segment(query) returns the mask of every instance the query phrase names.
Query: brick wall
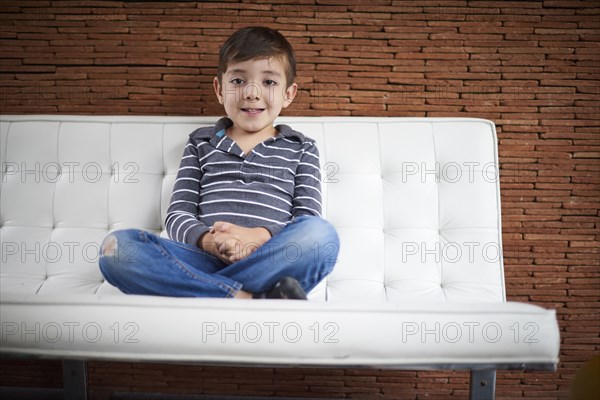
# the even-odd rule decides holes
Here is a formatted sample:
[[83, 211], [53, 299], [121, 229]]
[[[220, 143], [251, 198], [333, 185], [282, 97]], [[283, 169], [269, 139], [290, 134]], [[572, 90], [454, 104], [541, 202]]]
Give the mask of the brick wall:
[[[599, 184], [600, 156], [600, 2], [594, 1], [427, 1], [275, 0], [256, 4], [225, 2], [142, 3], [102, 1], [1, 1], [0, 105], [3, 113], [222, 115], [224, 110], [214, 101], [211, 84], [215, 72], [219, 45], [238, 27], [262, 24], [281, 30], [296, 47], [300, 95], [284, 115], [437, 116], [482, 117], [498, 124], [507, 294], [510, 300], [529, 302], [557, 310], [562, 335], [561, 362], [556, 373], [499, 372], [497, 398], [568, 398], [569, 385], [578, 367], [600, 352]], [[257, 369], [115, 363], [90, 363], [90, 386], [98, 398], [107, 390], [147, 391], [370, 398], [467, 398], [467, 374], [463, 372], [436, 372], [287, 369]], [[60, 386], [60, 363], [2, 360], [1, 385]]]

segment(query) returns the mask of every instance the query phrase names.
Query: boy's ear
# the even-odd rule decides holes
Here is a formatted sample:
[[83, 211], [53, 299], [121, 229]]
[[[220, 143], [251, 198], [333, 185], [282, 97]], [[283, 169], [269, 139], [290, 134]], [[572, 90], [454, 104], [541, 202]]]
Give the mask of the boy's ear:
[[213, 84], [214, 90], [217, 96], [218, 100], [220, 104], [223, 104], [223, 97], [221, 93], [221, 85], [220, 85], [218, 77], [214, 77], [213, 82]]
[[298, 86], [296, 83], [292, 83], [286, 90], [284, 94], [284, 97], [283, 108], [287, 108], [292, 102], [296, 96], [297, 92]]

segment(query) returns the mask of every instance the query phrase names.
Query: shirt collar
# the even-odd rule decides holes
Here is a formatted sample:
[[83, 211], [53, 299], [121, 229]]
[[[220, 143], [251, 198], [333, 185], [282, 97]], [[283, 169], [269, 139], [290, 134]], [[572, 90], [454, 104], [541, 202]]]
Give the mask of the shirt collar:
[[[214, 127], [213, 137], [211, 140], [215, 144], [221, 141], [221, 140], [225, 135], [225, 130], [233, 125], [233, 121], [227, 117], [223, 117], [218, 120]], [[275, 129], [278, 131], [278, 135], [275, 137], [283, 137], [291, 139], [294, 138], [301, 142], [305, 142], [305, 136], [301, 133], [292, 129], [290, 126], [283, 124], [275, 125]]]
[[292, 129], [290, 126], [284, 124], [280, 124], [275, 126], [275, 127], [282, 136], [290, 139], [295, 138], [301, 142], [305, 142], [305, 136], [301, 133]]

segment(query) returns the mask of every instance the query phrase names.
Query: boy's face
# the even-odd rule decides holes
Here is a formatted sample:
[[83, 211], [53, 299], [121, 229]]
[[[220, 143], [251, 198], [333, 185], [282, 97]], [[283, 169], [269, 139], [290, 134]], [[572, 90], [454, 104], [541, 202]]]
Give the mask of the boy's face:
[[271, 132], [273, 128], [273, 122], [283, 109], [290, 105], [297, 92], [297, 84], [293, 83], [286, 89], [287, 83], [285, 77], [284, 67], [281, 61], [275, 57], [267, 59], [253, 59], [237, 63], [230, 64], [222, 77], [222, 87], [216, 76], [213, 82], [214, 88], [220, 103], [224, 105], [227, 116], [234, 122], [234, 129], [241, 130], [237, 133], [244, 133]]

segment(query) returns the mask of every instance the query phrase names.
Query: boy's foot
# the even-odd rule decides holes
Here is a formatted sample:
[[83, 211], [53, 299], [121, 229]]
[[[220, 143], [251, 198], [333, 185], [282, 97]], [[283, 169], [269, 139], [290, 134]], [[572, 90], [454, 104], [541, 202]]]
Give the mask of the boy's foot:
[[263, 293], [254, 294], [253, 297], [259, 299], [286, 299], [303, 300], [307, 300], [306, 294], [304, 290], [296, 279], [291, 277], [284, 277], [279, 280], [271, 290]]

